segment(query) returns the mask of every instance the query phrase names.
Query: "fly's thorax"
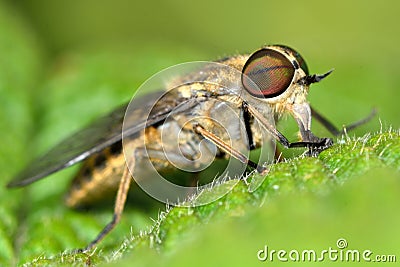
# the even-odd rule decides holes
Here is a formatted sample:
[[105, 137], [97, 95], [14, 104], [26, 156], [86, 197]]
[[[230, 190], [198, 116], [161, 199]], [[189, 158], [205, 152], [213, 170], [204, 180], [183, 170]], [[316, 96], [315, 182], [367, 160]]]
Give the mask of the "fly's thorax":
[[182, 66], [188, 69], [182, 70], [183, 74], [178, 77], [170, 79], [164, 84], [167, 91], [175, 90], [179, 91], [179, 95], [186, 98], [195, 97], [202, 95], [222, 95], [237, 92], [240, 82], [241, 72], [244, 65], [249, 56], [247, 55], [237, 55], [214, 62], [193, 62], [190, 64]]
[[251, 54], [244, 54], [242, 55], [238, 55], [225, 58], [217, 61], [217, 62], [231, 67], [241, 72], [247, 60], [249, 59], [250, 55]]

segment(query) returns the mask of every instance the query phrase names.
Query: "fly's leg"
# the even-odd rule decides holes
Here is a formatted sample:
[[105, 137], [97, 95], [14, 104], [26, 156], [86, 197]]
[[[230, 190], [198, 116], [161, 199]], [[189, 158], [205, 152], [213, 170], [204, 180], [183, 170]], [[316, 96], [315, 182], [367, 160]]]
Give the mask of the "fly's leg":
[[[246, 134], [248, 139], [249, 145], [249, 149], [251, 150], [255, 149], [255, 145], [254, 143], [253, 136], [250, 125], [253, 118], [252, 114], [249, 111], [247, 106], [245, 102], [242, 102], [243, 121], [245, 125]], [[269, 145], [275, 149], [275, 155], [274, 157], [277, 163], [282, 161], [281, 155], [282, 157], [282, 155], [279, 149], [272, 140], [270, 140]]]
[[338, 136], [345, 133], [345, 131], [349, 131], [362, 125], [370, 121], [376, 114], [376, 110], [374, 108], [368, 116], [362, 119], [347, 126], [343, 127], [343, 128], [344, 129], [340, 130], [335, 126], [327, 119], [322, 115], [310, 106], [312, 116], [324, 126], [332, 135], [337, 136]]
[[247, 138], [248, 138], [249, 148], [251, 150], [255, 149], [255, 146], [251, 129], [251, 122], [252, 116], [249, 111], [246, 105], [245, 106], [245, 102], [243, 102], [242, 105], [242, 109], [241, 109], [243, 113], [243, 120], [245, 127]]
[[321, 138], [317, 137], [309, 130], [304, 127], [303, 123], [299, 122], [299, 126], [303, 141], [291, 143], [283, 134], [276, 129], [274, 125], [273, 125], [266, 119], [264, 117], [260, 112], [251, 106], [246, 103], [244, 103], [248, 110], [263, 126], [274, 138], [286, 148], [305, 147], [309, 149], [308, 152], [309, 155], [318, 155], [322, 151], [328, 148], [333, 145], [333, 140], [329, 138]]
[[129, 165], [125, 167], [119, 186], [115, 202], [113, 217], [112, 219], [103, 229], [92, 242], [91, 242], [83, 249], [79, 249], [78, 252], [85, 252], [90, 250], [96, 246], [110, 231], [112, 231], [119, 222], [125, 205], [132, 178], [131, 174], [128, 167], [134, 167], [135, 157], [132, 157], [132, 159], [129, 163]]
[[235, 158], [241, 162], [248, 165], [249, 166], [254, 169], [258, 172], [262, 174], [265, 174], [267, 170], [265, 167], [261, 166], [256, 163], [252, 161], [245, 155], [239, 151], [235, 149], [221, 139], [219, 137], [208, 131], [202, 126], [200, 124], [196, 124], [193, 126], [193, 130], [198, 134], [215, 144], [215, 145], [226, 153]]
[[[129, 170], [134, 170], [135, 164], [141, 160], [141, 159], [146, 158], [151, 161], [152, 160], [164, 162], [168, 163], [168, 159], [165, 156], [164, 152], [157, 150], [140, 147], [134, 149], [134, 156], [133, 156], [125, 169], [120, 182], [115, 202], [114, 211], [112, 219], [103, 229], [93, 241], [87, 246], [83, 249], [79, 249], [78, 252], [85, 252], [90, 250], [94, 248], [108, 233], [112, 231], [119, 222], [123, 211], [129, 190], [132, 179], [133, 179]], [[182, 160], [182, 156], [175, 154], [169, 154], [169, 157], [171, 157], [176, 161]], [[189, 192], [188, 190], [188, 194], [193, 194], [194, 192]], [[183, 161], [180, 163], [185, 164]]]

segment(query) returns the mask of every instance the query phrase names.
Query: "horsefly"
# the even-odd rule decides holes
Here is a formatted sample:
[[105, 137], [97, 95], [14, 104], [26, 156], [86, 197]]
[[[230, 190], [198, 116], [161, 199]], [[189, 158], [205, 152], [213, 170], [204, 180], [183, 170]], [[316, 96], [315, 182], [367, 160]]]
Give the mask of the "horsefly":
[[[225, 158], [227, 162], [223, 171], [218, 169], [214, 179], [230, 179], [240, 181], [234, 177], [242, 177], [246, 170], [251, 169], [267, 175], [269, 165], [274, 159], [274, 141], [278, 141], [284, 148], [305, 147], [307, 155], [314, 156], [333, 145], [332, 138], [319, 138], [311, 132], [311, 121], [312, 115], [335, 136], [342, 133], [326, 119], [309, 106], [306, 98], [311, 84], [319, 82], [329, 75], [331, 71], [321, 75], [310, 75], [305, 60], [294, 50], [284, 45], [272, 45], [263, 47], [252, 54], [233, 56], [214, 62], [194, 62], [182, 64], [169, 68], [153, 76], [140, 87], [131, 102], [118, 108], [113, 112], [67, 138], [45, 154], [30, 164], [9, 183], [7, 187], [22, 187], [41, 179], [53, 173], [82, 161], [83, 165], [74, 180], [66, 199], [66, 204], [71, 207], [88, 205], [101, 199], [106, 192], [117, 192], [113, 218], [98, 235], [83, 251], [92, 249], [116, 226], [121, 217], [132, 179], [153, 198], [174, 205], [186, 205], [184, 200], [195, 191], [200, 192], [205, 185], [181, 186], [163, 178], [160, 171], [171, 168], [195, 174], [204, 170], [217, 158]], [[275, 123], [284, 113], [293, 116], [298, 125], [301, 141], [291, 142], [275, 127]], [[369, 120], [370, 116], [347, 127], [351, 129]], [[256, 159], [250, 158], [249, 151], [259, 149]], [[207, 203], [199, 201], [192, 205], [202, 205]], [[140, 96], [136, 95], [149, 91], [153, 92]]]

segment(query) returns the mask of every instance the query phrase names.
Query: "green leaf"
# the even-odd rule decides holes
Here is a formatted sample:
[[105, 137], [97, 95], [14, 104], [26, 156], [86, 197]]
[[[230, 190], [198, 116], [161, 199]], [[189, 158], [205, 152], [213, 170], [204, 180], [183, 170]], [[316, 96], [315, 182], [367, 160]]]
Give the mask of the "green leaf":
[[[272, 249], [298, 250], [311, 249], [318, 251], [336, 246], [336, 241], [340, 238], [345, 238], [349, 245], [349, 249], [371, 250], [376, 254], [389, 254], [398, 255], [399, 251], [393, 243], [393, 236], [399, 235], [396, 225], [400, 222], [400, 216], [394, 211], [399, 200], [399, 182], [398, 177], [400, 138], [399, 132], [393, 130], [357, 138], [349, 138], [320, 154], [318, 158], [300, 157], [272, 165], [270, 173], [265, 176], [261, 185], [251, 193], [252, 179], [261, 178], [256, 174], [236, 184], [230, 192], [219, 200], [203, 206], [187, 208], [174, 207], [160, 213], [158, 219], [147, 231], [128, 237], [121, 246], [117, 244], [90, 254], [75, 254], [65, 253], [48, 257], [37, 258], [30, 263], [34, 266], [42, 264], [65, 264], [108, 261], [129, 265], [134, 264], [148, 266], [155, 264], [167, 266], [208, 265], [228, 264], [233, 266], [254, 265], [259, 264], [256, 253], [267, 245]], [[209, 194], [218, 193], [222, 187], [232, 187], [231, 182], [226, 182], [208, 189], [206, 193], [198, 196], [204, 198]], [[377, 217], [386, 219], [376, 221]]]
[[[0, 116], [0, 138], [1, 142], [0, 155], [0, 176], [3, 182], [10, 177], [11, 173], [15, 172], [15, 168], [21, 168], [26, 161], [31, 150], [29, 143], [33, 125], [32, 116], [28, 116], [32, 113], [31, 97], [35, 93], [34, 89], [40, 75], [43, 61], [40, 47], [32, 31], [17, 12], [2, 2], [0, 2], [0, 105], [1, 109]], [[12, 196], [7, 191], [2, 184], [0, 188], [0, 264], [9, 265], [15, 262], [16, 254], [14, 247], [14, 240], [18, 240], [19, 236], [11, 234], [16, 232], [18, 227], [19, 211], [18, 206], [22, 200], [20, 193]]]

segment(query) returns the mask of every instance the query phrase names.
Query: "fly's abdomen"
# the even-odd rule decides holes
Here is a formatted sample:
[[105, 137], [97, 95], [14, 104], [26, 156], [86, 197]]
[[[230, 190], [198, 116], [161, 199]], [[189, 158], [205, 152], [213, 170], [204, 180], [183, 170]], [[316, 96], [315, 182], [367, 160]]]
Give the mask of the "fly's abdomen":
[[124, 155], [122, 152], [122, 148], [121, 141], [88, 158], [83, 164], [79, 172], [73, 180], [69, 191], [66, 196], [65, 201], [67, 206], [75, 208], [89, 206], [101, 201], [109, 196], [113, 196], [117, 190], [125, 165]]

